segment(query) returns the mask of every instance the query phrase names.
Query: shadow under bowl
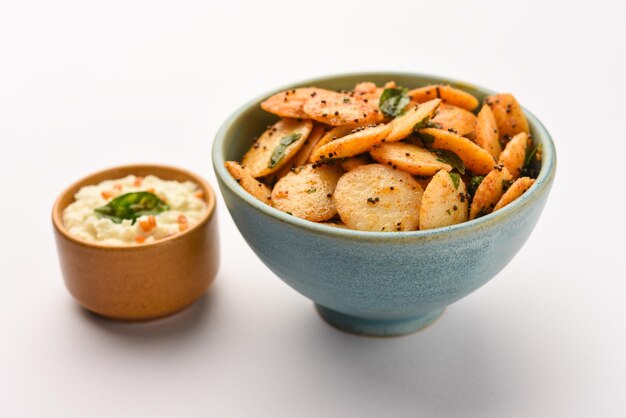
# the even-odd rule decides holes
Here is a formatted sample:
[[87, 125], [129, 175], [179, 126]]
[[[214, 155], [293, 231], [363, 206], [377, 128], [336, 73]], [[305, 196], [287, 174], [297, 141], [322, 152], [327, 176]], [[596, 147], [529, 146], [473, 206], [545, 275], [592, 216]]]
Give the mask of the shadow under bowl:
[[419, 330], [436, 320], [447, 306], [479, 288], [504, 268], [524, 244], [538, 221], [554, 179], [556, 167], [556, 152], [549, 133], [536, 117], [525, 109], [534, 142], [543, 146], [542, 162], [538, 163], [539, 175], [533, 186], [515, 201], [498, 211], [475, 220], [443, 228], [421, 231], [399, 232], [367, 232], [333, 227], [300, 219], [282, 212], [257, 200], [241, 188], [224, 167], [224, 161], [239, 160], [266, 126], [275, 122], [278, 118], [261, 110], [260, 103], [271, 94], [289, 88], [312, 86], [337, 90], [349, 90], [358, 82], [371, 81], [381, 85], [390, 80], [411, 88], [429, 84], [446, 83], [472, 93], [481, 100], [494, 92], [467, 83], [425, 75], [401, 73], [358, 73], [314, 79], [283, 87], [250, 101], [234, 113], [224, 122], [213, 143], [212, 156], [214, 168], [226, 205], [238, 229], [258, 257], [278, 276], [290, 286], [314, 302], [323, 319], [338, 328], [351, 333], [379, 336], [401, 335]]
[[[78, 181], [61, 193], [52, 210], [52, 219], [59, 258], [64, 281], [69, 292], [80, 305], [93, 312], [112, 319], [127, 321], [141, 321], [159, 318], [172, 314], [189, 306], [204, 294], [214, 279], [219, 265], [219, 252], [217, 219], [215, 215], [215, 196], [210, 186], [201, 177], [182, 169], [159, 165], [142, 164], [110, 168], [90, 175]], [[154, 242], [140, 245], [116, 246], [84, 241], [70, 234], [63, 224], [63, 211], [74, 199], [75, 194], [84, 186], [97, 184], [105, 180], [121, 178], [131, 174], [141, 176], [154, 175], [164, 180], [191, 181], [198, 185], [204, 195], [207, 205], [207, 212], [199, 222], [183, 232]]]

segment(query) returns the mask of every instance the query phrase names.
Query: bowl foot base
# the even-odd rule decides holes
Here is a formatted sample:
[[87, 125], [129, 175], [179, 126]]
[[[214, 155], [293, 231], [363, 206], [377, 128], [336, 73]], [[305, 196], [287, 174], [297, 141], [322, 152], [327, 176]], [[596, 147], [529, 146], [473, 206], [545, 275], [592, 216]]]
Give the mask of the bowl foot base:
[[356, 317], [346, 314], [315, 304], [315, 307], [322, 319], [332, 326], [340, 330], [351, 334], [376, 337], [386, 337], [399, 336], [413, 333], [423, 329], [437, 320], [443, 313], [445, 308], [436, 309], [414, 317], [391, 320], [380, 320]]

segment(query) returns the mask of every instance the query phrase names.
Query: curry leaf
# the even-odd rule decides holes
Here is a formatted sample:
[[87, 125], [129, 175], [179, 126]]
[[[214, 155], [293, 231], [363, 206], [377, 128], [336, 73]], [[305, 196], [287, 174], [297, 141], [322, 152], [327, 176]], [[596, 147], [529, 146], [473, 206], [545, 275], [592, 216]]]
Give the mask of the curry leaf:
[[396, 117], [400, 115], [404, 109], [410, 102], [410, 98], [407, 94], [408, 89], [404, 88], [387, 88], [382, 93], [379, 100], [379, 107], [385, 116], [390, 117]]
[[429, 147], [434, 143], [435, 139], [432, 135], [420, 132], [418, 135], [419, 138], [425, 147]]
[[98, 217], [108, 218], [115, 223], [120, 223], [125, 219], [132, 220], [133, 225], [137, 218], [146, 215], [155, 215], [160, 213], [169, 209], [169, 206], [156, 195], [150, 192], [132, 192], [117, 197], [109, 202], [105, 205], [94, 209]]
[[531, 150], [527, 153], [524, 163], [524, 167], [528, 167], [531, 163], [533, 158], [537, 155], [540, 156], [537, 158], [540, 158], [542, 150], [542, 144], [539, 144], [536, 146]]
[[302, 135], [301, 133], [292, 133], [281, 138], [278, 145], [274, 149], [271, 156], [268, 164], [268, 168], [274, 168], [283, 158], [287, 147], [298, 140]]
[[431, 128], [442, 129], [443, 127], [442, 125], [432, 120], [428, 120], [425, 125], [426, 128]]
[[457, 190], [460, 184], [461, 180], [461, 178], [459, 174], [455, 172], [448, 172], [451, 178], [455, 188], [455, 190]]
[[465, 166], [463, 160], [455, 153], [449, 150], [443, 149], [428, 149], [437, 156], [437, 161], [450, 165], [454, 168], [458, 170], [461, 174], [465, 174]]
[[470, 179], [470, 181], [468, 189], [468, 194], [473, 197], [476, 192], [477, 189], [484, 179], [484, 176], [475, 176]]
[[427, 127], [430, 122], [430, 116], [426, 116], [426, 117], [422, 119], [422, 120], [415, 124], [414, 129], [413, 127], [414, 132], [416, 132], [423, 128]]

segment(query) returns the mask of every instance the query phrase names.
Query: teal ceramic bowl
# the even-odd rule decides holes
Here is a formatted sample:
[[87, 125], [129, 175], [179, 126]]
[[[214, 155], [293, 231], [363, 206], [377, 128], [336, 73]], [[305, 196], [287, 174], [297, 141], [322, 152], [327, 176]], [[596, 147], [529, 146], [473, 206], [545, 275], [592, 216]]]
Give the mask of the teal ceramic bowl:
[[526, 110], [534, 141], [543, 144], [543, 156], [537, 181], [525, 194], [501, 210], [473, 221], [434, 230], [405, 232], [367, 232], [338, 228], [307, 221], [289, 215], [258, 201], [240, 187], [223, 166], [226, 160], [240, 160], [255, 138], [278, 118], [261, 110], [259, 102], [278, 91], [299, 86], [313, 86], [337, 90], [350, 89], [359, 81], [372, 81], [379, 85], [391, 80], [410, 88], [433, 83], [447, 83], [465, 90], [482, 99], [493, 92], [470, 84], [428, 75], [400, 73], [361, 73], [334, 76], [310, 80], [277, 89], [247, 103], [227, 119], [215, 138], [212, 151], [213, 164], [224, 200], [237, 227], [254, 252], [273, 272], [290, 286], [314, 302], [323, 319], [339, 329], [353, 333], [377, 336], [401, 335], [416, 331], [435, 321], [447, 306], [479, 288], [504, 268], [524, 244], [534, 228], [543, 209], [555, 176], [556, 162], [555, 148], [548, 132], [535, 116]]

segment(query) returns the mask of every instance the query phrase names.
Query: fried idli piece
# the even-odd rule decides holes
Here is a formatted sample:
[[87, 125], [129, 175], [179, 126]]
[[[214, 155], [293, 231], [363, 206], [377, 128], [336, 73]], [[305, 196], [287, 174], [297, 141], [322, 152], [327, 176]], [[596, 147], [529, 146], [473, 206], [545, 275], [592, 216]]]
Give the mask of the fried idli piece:
[[358, 124], [369, 124], [383, 122], [383, 117], [382, 113], [378, 108], [378, 104], [370, 101], [365, 101], [357, 97], [353, 97], [349, 94], [330, 92], [329, 94], [319, 95], [310, 100], [303, 106], [303, 110], [307, 117], [322, 123], [333, 126], [351, 125]]
[[320, 161], [326, 159], [332, 159], [350, 157], [369, 151], [373, 146], [385, 140], [391, 131], [391, 126], [384, 124], [360, 128], [345, 136], [330, 142], [314, 151], [311, 157], [312, 161]]
[[266, 111], [277, 115], [281, 117], [290, 118], [307, 118], [307, 115], [304, 113], [303, 108], [307, 101], [318, 96], [336, 93], [329, 90], [312, 87], [310, 87], [287, 90], [277, 93], [267, 99], [261, 103], [261, 107]]
[[242, 164], [251, 175], [256, 178], [268, 175], [278, 171], [289, 162], [290, 159], [302, 148], [312, 129], [313, 123], [309, 120], [302, 120], [283, 118], [264, 132], [243, 157]]
[[423, 191], [418, 182], [408, 173], [379, 164], [369, 164], [357, 168], [343, 175], [337, 184], [333, 198], [338, 212], [342, 220], [348, 228], [366, 231], [404, 231], [417, 230], [419, 223], [419, 212]]
[[407, 137], [417, 129], [424, 127], [429, 120], [433, 117], [435, 112], [441, 103], [440, 99], [436, 99], [420, 104], [416, 104], [407, 108], [407, 110], [401, 115], [395, 118], [388, 123], [392, 130], [387, 139], [388, 142], [392, 142], [401, 140]]
[[470, 209], [469, 219], [471, 220], [491, 213], [502, 196], [504, 192], [505, 185], [513, 178], [505, 166], [490, 172], [482, 181], [478, 187], [474, 196]]
[[358, 156], [349, 157], [341, 161], [341, 166], [344, 171], [348, 172], [360, 166], [370, 164], [372, 161], [365, 155], [356, 155]]
[[495, 162], [492, 156], [485, 150], [468, 139], [464, 137], [442, 129], [432, 128], [420, 129], [419, 133], [426, 146], [439, 149], [445, 149], [453, 152], [459, 156], [463, 161], [466, 167], [475, 174], [483, 175], [488, 173], [494, 168]]
[[315, 154], [318, 149], [332, 141], [336, 140], [345, 136], [349, 134], [360, 126], [356, 125], [345, 125], [343, 126], [335, 127], [324, 133], [324, 134], [314, 147], [312, 151], [308, 161], [312, 163], [315, 162], [311, 157]]
[[505, 93], [487, 97], [484, 102], [491, 107], [498, 128], [500, 141], [505, 143], [519, 133], [524, 132], [528, 134], [530, 133], [528, 122], [522, 109], [514, 96], [508, 93]]
[[521, 177], [514, 181], [512, 185], [505, 192], [497, 203], [493, 210], [494, 212], [498, 210], [507, 205], [519, 197], [534, 184], [535, 180], [531, 178], [527, 177]]
[[367, 102], [370, 102], [376, 106], [379, 106], [380, 97], [385, 89], [390, 88], [396, 88], [396, 83], [392, 81], [386, 83], [384, 87], [377, 87], [373, 82], [367, 82], [359, 83], [355, 86], [354, 91], [354, 97], [358, 98]]
[[471, 112], [459, 107], [442, 103], [439, 107], [435, 115], [432, 119], [432, 122], [440, 125], [442, 129], [449, 130], [453, 130], [455, 133], [473, 140], [476, 136], [476, 127], [477, 117]]
[[498, 164], [503, 165], [507, 168], [513, 179], [517, 179], [521, 174], [524, 164], [526, 156], [526, 151], [528, 146], [529, 140], [528, 136], [525, 132], [521, 132], [513, 137], [506, 146], [499, 157]]
[[378, 162], [384, 164], [401, 169], [415, 175], [424, 176], [433, 176], [440, 170], [451, 171], [453, 167], [443, 162], [439, 161], [437, 156], [425, 149], [416, 145], [402, 142], [394, 142], [390, 143], [386, 142], [373, 147], [370, 151], [372, 158]]
[[329, 220], [331, 221], [320, 222], [321, 224], [336, 228], [347, 229], [348, 229], [346, 225], [340, 220]]
[[379, 97], [378, 91], [379, 89], [374, 82], [362, 82], [355, 85], [354, 91], [354, 96], [361, 99], [368, 100], [368, 101], [374, 99], [378, 96]]
[[310, 156], [313, 150], [324, 135], [325, 131], [323, 125], [315, 125], [299, 151], [295, 155], [276, 175], [275, 181], [283, 177], [293, 169], [307, 164]]
[[499, 133], [493, 112], [489, 106], [485, 104], [481, 109], [477, 117], [475, 142], [480, 146], [487, 151], [496, 159], [498, 159], [502, 150], [499, 138]]
[[426, 188], [422, 198], [420, 210], [420, 230], [439, 228], [464, 222], [468, 220], [468, 201], [466, 197], [466, 186], [458, 173], [440, 170], [432, 179]]
[[238, 162], [232, 161], [226, 161], [224, 165], [231, 175], [242, 187], [246, 191], [262, 202], [267, 204], [271, 204], [271, 189], [264, 184], [258, 181], [253, 177]]
[[303, 219], [316, 222], [329, 220], [337, 214], [332, 197], [337, 183], [344, 172], [337, 166], [309, 164], [298, 168], [286, 175], [277, 182], [271, 194], [273, 206], [282, 211]]
[[441, 99], [443, 103], [459, 107], [469, 111], [473, 111], [478, 106], [479, 102], [473, 95], [462, 90], [446, 85], [430, 85], [410, 90], [408, 94], [413, 103], [422, 103], [437, 98]]
[[371, 82], [360, 82], [355, 85], [354, 91], [355, 95], [363, 95], [370, 94], [376, 91], [377, 87], [375, 83]]

